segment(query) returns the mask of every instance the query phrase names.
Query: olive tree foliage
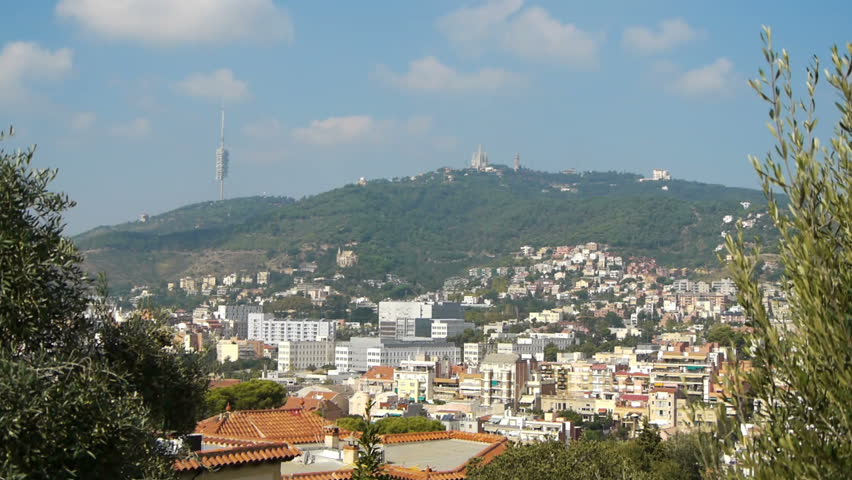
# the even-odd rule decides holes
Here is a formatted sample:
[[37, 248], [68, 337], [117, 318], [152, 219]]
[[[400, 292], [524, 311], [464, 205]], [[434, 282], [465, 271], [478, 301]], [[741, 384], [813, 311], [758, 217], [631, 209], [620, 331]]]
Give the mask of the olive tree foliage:
[[[70, 240], [63, 236], [62, 212], [76, 205], [65, 194], [50, 192], [47, 187], [57, 174], [56, 170], [37, 170], [30, 167], [34, 153], [32, 149], [6, 152], [0, 148], [0, 293], [0, 349], [7, 350], [14, 354], [41, 349], [52, 350], [73, 347], [90, 326], [83, 314], [87, 305], [86, 285], [80, 265], [82, 258]], [[0, 133], [0, 141], [14, 133], [11, 127], [7, 132]]]
[[122, 378], [104, 369], [89, 358], [68, 357], [62, 361], [42, 355], [31, 356], [27, 361], [16, 361], [3, 354], [0, 359], [0, 424], [4, 439], [0, 448], [0, 479], [105, 478], [168, 478], [172, 477], [171, 464], [154, 437], [147, 410], [140, 396], [134, 392]]
[[[852, 195], [852, 54], [852, 43], [847, 44], [845, 52], [835, 47], [831, 50], [832, 67], [821, 72], [819, 59], [815, 57], [807, 71], [807, 97], [798, 101], [793, 93], [792, 68], [787, 52], [773, 50], [771, 29], [763, 28], [764, 54], [769, 68], [749, 84], [770, 107], [768, 127], [777, 143], [763, 159], [751, 158], [768, 202], [769, 215], [780, 233], [779, 256], [784, 268], [781, 282], [789, 307], [789, 318], [779, 324], [764, 304], [763, 293], [756, 279], [760, 248], [746, 245], [741, 231], [726, 242], [733, 259], [728, 266], [739, 290], [738, 298], [755, 330], [745, 349], [753, 361], [750, 369], [736, 363], [725, 384], [729, 402], [738, 414], [733, 419], [722, 418], [708, 445], [722, 447], [705, 453], [706, 472], [711, 477], [743, 477], [749, 472], [755, 478], [846, 478], [852, 466]], [[826, 145], [816, 137], [816, 91], [822, 75], [836, 93], [839, 118], [830, 141]], [[734, 461], [721, 463], [721, 454], [726, 454]]]
[[[102, 310], [88, 311], [90, 304], [104, 303], [93, 297], [93, 284], [82, 274], [80, 253], [63, 234], [62, 213], [75, 204], [65, 195], [47, 190], [57, 171], [31, 168], [35, 149], [9, 152], [0, 149], [0, 433], [0, 479], [93, 478], [173, 478], [172, 461], [157, 439], [165, 433], [185, 433], [193, 427], [195, 411], [186, 403], [201, 399], [207, 383], [191, 360], [169, 352], [170, 338], [150, 325], [131, 322], [116, 327]], [[10, 129], [0, 134], [0, 141], [14, 132]]]

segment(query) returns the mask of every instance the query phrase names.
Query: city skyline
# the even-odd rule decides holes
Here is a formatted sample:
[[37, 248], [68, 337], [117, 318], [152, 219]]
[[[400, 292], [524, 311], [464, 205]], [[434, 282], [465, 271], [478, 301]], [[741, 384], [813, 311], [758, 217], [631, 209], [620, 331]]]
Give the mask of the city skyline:
[[[445, 166], [465, 168], [477, 144], [487, 145], [491, 163], [513, 166], [513, 156], [521, 151], [524, 168], [553, 171], [568, 169], [629, 171], [646, 175], [654, 168], [668, 168], [678, 178], [735, 186], [758, 187], [747, 154], [761, 155], [772, 142], [764, 126], [764, 108], [745, 84], [761, 64], [759, 33], [761, 23], [774, 26], [777, 45], [789, 49], [801, 73], [811, 53], [827, 58], [827, 46], [843, 40], [844, 19], [794, 5], [721, 3], [712, 5], [683, 5], [677, 2], [601, 6], [514, 0], [482, 2], [379, 3], [367, 8], [343, 3], [332, 10], [316, 5], [254, 0], [242, 2], [143, 2], [120, 13], [94, 0], [33, 3], [9, 9], [13, 20], [0, 38], [0, 122], [16, 125], [17, 137], [3, 145], [6, 150], [37, 143], [36, 166], [60, 168], [56, 186], [79, 202], [67, 217], [72, 235], [98, 225], [113, 224], [215, 198], [218, 186], [210, 174], [215, 114], [223, 99], [229, 115], [229, 148], [234, 155], [228, 180], [229, 198], [265, 194], [302, 197], [366, 178], [408, 176]], [[823, 125], [830, 125], [835, 113], [823, 109]]]

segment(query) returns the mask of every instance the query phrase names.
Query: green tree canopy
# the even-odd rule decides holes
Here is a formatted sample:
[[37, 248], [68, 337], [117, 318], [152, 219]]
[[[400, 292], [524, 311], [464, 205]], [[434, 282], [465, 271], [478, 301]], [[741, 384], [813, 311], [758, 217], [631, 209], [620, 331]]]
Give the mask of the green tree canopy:
[[504, 453], [486, 465], [473, 467], [467, 477], [472, 480], [544, 480], [561, 479], [584, 480], [614, 479], [647, 480], [664, 478], [668, 480], [700, 480], [697, 444], [692, 436], [679, 436], [665, 442], [645, 443], [638, 439], [623, 442], [587, 440], [576, 441], [567, 446], [563, 443], [552, 441], [521, 445], [513, 445]]
[[286, 398], [286, 391], [284, 387], [274, 381], [254, 379], [246, 382], [242, 382], [228, 387], [218, 388], [208, 392], [205, 399], [205, 412], [209, 416], [224, 412], [228, 404], [235, 410], [247, 410], [276, 408], [281, 406]]
[[[171, 460], [159, 446], [158, 438], [165, 433], [183, 435], [194, 427], [196, 411], [186, 403], [198, 399], [206, 384], [193, 359], [170, 353], [171, 339], [159, 334], [149, 338], [149, 325], [133, 321], [125, 328], [115, 327], [107, 310], [106, 288], [99, 288], [97, 297], [93, 296], [92, 284], [82, 275], [80, 255], [72, 243], [63, 236], [62, 213], [74, 203], [64, 195], [47, 190], [57, 171], [31, 169], [34, 150], [10, 153], [0, 150], [0, 379], [0, 428], [6, 441], [0, 442], [0, 479], [81, 478], [173, 478]], [[95, 306], [93, 317], [86, 314], [90, 303]]]

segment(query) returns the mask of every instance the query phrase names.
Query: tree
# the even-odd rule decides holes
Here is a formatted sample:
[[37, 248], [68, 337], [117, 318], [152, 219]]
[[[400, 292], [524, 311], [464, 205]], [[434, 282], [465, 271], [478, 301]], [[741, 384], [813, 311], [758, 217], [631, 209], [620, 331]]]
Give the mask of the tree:
[[[0, 379], [0, 428], [6, 441], [0, 443], [0, 478], [173, 478], [172, 461], [158, 443], [164, 405], [162, 400], [144, 395], [159, 378], [148, 379], [107, 360], [103, 344], [110, 319], [102, 315], [91, 320], [85, 313], [90, 302], [103, 303], [105, 299], [92, 299], [89, 282], [80, 269], [82, 259], [76, 248], [63, 234], [62, 212], [74, 204], [66, 195], [49, 192], [48, 185], [56, 176], [56, 170], [34, 170], [30, 168], [34, 149], [10, 154], [0, 151]], [[186, 372], [172, 372], [176, 383], [193, 380], [177, 378]], [[184, 433], [183, 425], [174, 425], [178, 433]]]
[[[378, 435], [418, 432], [424, 432], [441, 431], [445, 430], [445, 426], [440, 421], [431, 419], [424, 417], [417, 416], [415, 417], [391, 417], [383, 418], [375, 422], [376, 430]], [[338, 419], [337, 424], [341, 428], [352, 431], [364, 432], [368, 425], [362, 416], [349, 416]]]
[[201, 416], [208, 384], [199, 355], [171, 352], [173, 335], [166, 326], [155, 320], [148, 320], [135, 316], [123, 324], [105, 323], [100, 331], [101, 345], [100, 351], [104, 362], [111, 370], [120, 374], [134, 387], [149, 410], [152, 422], [164, 432], [190, 433]]
[[144, 402], [120, 377], [104, 369], [89, 358], [70, 358], [60, 362], [48, 356], [36, 355], [23, 362], [12, 360], [5, 356], [0, 359], [0, 374], [4, 380], [0, 384], [0, 421], [4, 436], [0, 466], [0, 478], [56, 478], [58, 472], [68, 478], [168, 478], [172, 466], [157, 444]]
[[365, 409], [365, 421], [366, 425], [361, 436], [358, 440], [359, 450], [355, 468], [352, 474], [352, 480], [389, 480], [390, 476], [383, 472], [382, 456], [379, 448], [381, 441], [379, 437], [378, 428], [376, 424], [369, 421], [371, 417], [371, 409], [374, 403], [370, 402]]
[[512, 480], [516, 479], [535, 480], [565, 479], [580, 480], [619, 479], [646, 480], [664, 478], [672, 480], [696, 480], [700, 478], [696, 443], [687, 437], [680, 438], [645, 446], [634, 440], [620, 442], [583, 439], [566, 445], [556, 441], [540, 442], [524, 445], [511, 445], [508, 450], [486, 465], [475, 465], [470, 468], [467, 478], [474, 480]]
[[549, 362], [555, 362], [557, 359], [557, 354], [559, 353], [559, 349], [556, 345], [552, 343], [548, 343], [544, 348], [544, 361]]
[[205, 399], [205, 410], [207, 416], [215, 415], [224, 411], [229, 404], [233, 410], [248, 410], [277, 408], [283, 404], [286, 397], [286, 391], [284, 387], [274, 381], [254, 379], [246, 382], [242, 382], [228, 387], [218, 388], [208, 392]]
[[[757, 279], [760, 248], [746, 245], [741, 227], [736, 236], [728, 236], [727, 247], [733, 259], [728, 268], [739, 290], [738, 297], [755, 332], [745, 348], [752, 359], [751, 370], [735, 363], [726, 383], [727, 399], [738, 414], [732, 421], [721, 416], [714, 435], [724, 451], [736, 459], [737, 469], [722, 466], [719, 451], [703, 451], [709, 477], [743, 477], [745, 468], [756, 478], [846, 478], [852, 465], [852, 341], [852, 212], [852, 43], [847, 43], [845, 52], [832, 48], [832, 69], [823, 73], [837, 95], [839, 117], [832, 139], [825, 145], [816, 136], [816, 90], [821, 75], [818, 57], [807, 70], [807, 97], [803, 102], [794, 99], [791, 62], [786, 51], [779, 53], [773, 49], [771, 30], [766, 27], [761, 35], [769, 71], [760, 70], [760, 78], [749, 82], [761, 98], [770, 104], [769, 127], [777, 146], [761, 160], [751, 157], [768, 203], [769, 216], [779, 233], [778, 256], [784, 268], [781, 284], [789, 303], [789, 324], [779, 326], [763, 304], [763, 295]], [[741, 425], [755, 423], [760, 432], [744, 437]]]
[[[87, 305], [87, 284], [80, 266], [82, 258], [73, 243], [63, 236], [62, 213], [76, 204], [64, 194], [51, 192], [47, 188], [57, 174], [57, 170], [35, 170], [30, 167], [35, 152], [34, 148], [9, 154], [0, 149], [0, 286], [0, 348], [16, 354], [44, 349], [50, 350], [77, 348], [92, 326], [83, 314]], [[6, 132], [0, 132], [0, 142], [6, 137]], [[8, 135], [15, 133], [10, 127]]]

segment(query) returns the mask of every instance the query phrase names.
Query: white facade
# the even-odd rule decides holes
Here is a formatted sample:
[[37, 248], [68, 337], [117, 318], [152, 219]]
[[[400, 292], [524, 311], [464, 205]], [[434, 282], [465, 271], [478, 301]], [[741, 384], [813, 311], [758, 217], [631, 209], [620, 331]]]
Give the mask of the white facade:
[[271, 344], [288, 341], [316, 342], [321, 341], [333, 341], [336, 333], [336, 322], [329, 320], [312, 320], [308, 319], [298, 320], [282, 320], [276, 319], [270, 314], [260, 314], [249, 314], [247, 338], [261, 340]]
[[334, 363], [335, 346], [333, 341], [286, 341], [278, 343], [278, 371], [302, 370], [312, 366], [317, 368]]
[[459, 364], [461, 355], [461, 349], [445, 342], [435, 341], [402, 341], [369, 337], [354, 337], [348, 342], [340, 342], [335, 349], [335, 364], [338, 369], [344, 371], [365, 371], [375, 366], [386, 366], [399, 367], [403, 361], [416, 359], [418, 356], [427, 355], [431, 358], [440, 359], [446, 358], [453, 364]]
[[436, 339], [445, 339], [462, 334], [467, 329], [472, 329], [476, 327], [473, 323], [467, 322], [462, 319], [433, 319], [431, 326], [431, 338]]
[[496, 352], [496, 345], [487, 343], [465, 343], [463, 346], [463, 363], [468, 366], [478, 366], [481, 361], [487, 354]]

